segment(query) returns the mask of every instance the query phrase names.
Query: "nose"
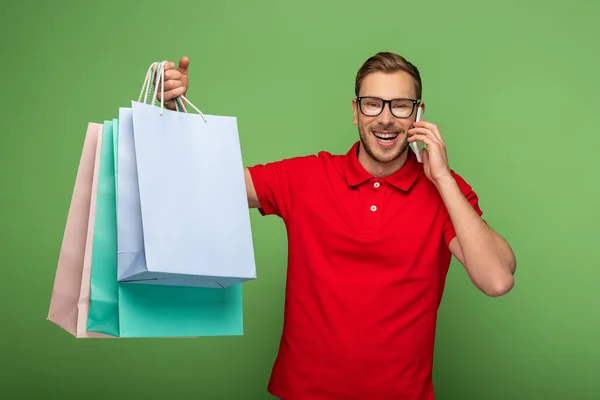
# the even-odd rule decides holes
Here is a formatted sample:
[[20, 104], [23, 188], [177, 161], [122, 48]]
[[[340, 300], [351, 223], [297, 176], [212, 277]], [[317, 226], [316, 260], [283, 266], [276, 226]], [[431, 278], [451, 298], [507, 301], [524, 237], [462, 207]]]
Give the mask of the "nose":
[[385, 125], [389, 125], [393, 123], [394, 118], [389, 107], [389, 104], [385, 104], [382, 111], [378, 117], [379, 121], [383, 124]]

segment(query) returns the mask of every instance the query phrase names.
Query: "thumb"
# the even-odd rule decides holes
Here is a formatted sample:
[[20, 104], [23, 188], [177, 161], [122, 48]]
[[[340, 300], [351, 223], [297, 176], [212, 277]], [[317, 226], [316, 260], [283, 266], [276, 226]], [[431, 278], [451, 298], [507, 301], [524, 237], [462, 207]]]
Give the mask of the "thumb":
[[180, 59], [179, 64], [178, 70], [183, 73], [186, 73], [188, 69], [190, 62], [189, 58], [185, 56]]

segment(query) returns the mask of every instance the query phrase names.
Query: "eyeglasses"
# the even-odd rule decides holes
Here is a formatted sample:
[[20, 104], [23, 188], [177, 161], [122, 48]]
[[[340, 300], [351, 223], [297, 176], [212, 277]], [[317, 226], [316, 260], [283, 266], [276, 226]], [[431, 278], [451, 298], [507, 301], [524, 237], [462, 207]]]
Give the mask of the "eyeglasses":
[[357, 97], [358, 104], [361, 111], [365, 116], [372, 117], [378, 116], [382, 112], [385, 105], [389, 103], [390, 110], [393, 115], [398, 118], [408, 118], [413, 114], [415, 107], [418, 104], [419, 100], [401, 98], [389, 100], [384, 100], [377, 97]]

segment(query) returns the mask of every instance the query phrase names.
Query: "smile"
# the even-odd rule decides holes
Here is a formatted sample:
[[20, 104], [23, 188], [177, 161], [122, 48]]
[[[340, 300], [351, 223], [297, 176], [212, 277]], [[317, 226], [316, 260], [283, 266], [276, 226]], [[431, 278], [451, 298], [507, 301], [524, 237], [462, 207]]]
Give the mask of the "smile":
[[373, 131], [373, 134], [381, 145], [390, 145], [394, 143], [397, 138], [399, 134], [400, 133], [394, 132]]

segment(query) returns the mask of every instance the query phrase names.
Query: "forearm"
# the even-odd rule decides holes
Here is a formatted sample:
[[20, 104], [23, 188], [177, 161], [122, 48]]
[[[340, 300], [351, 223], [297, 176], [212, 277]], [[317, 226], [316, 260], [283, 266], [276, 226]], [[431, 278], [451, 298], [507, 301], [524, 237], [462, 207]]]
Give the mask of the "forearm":
[[461, 191], [457, 183], [452, 176], [448, 176], [437, 182], [437, 186], [452, 221], [456, 234], [463, 260], [461, 260], [474, 283], [487, 294], [503, 294], [513, 286], [513, 276], [516, 264], [514, 255], [510, 247], [503, 238], [484, 222]]

